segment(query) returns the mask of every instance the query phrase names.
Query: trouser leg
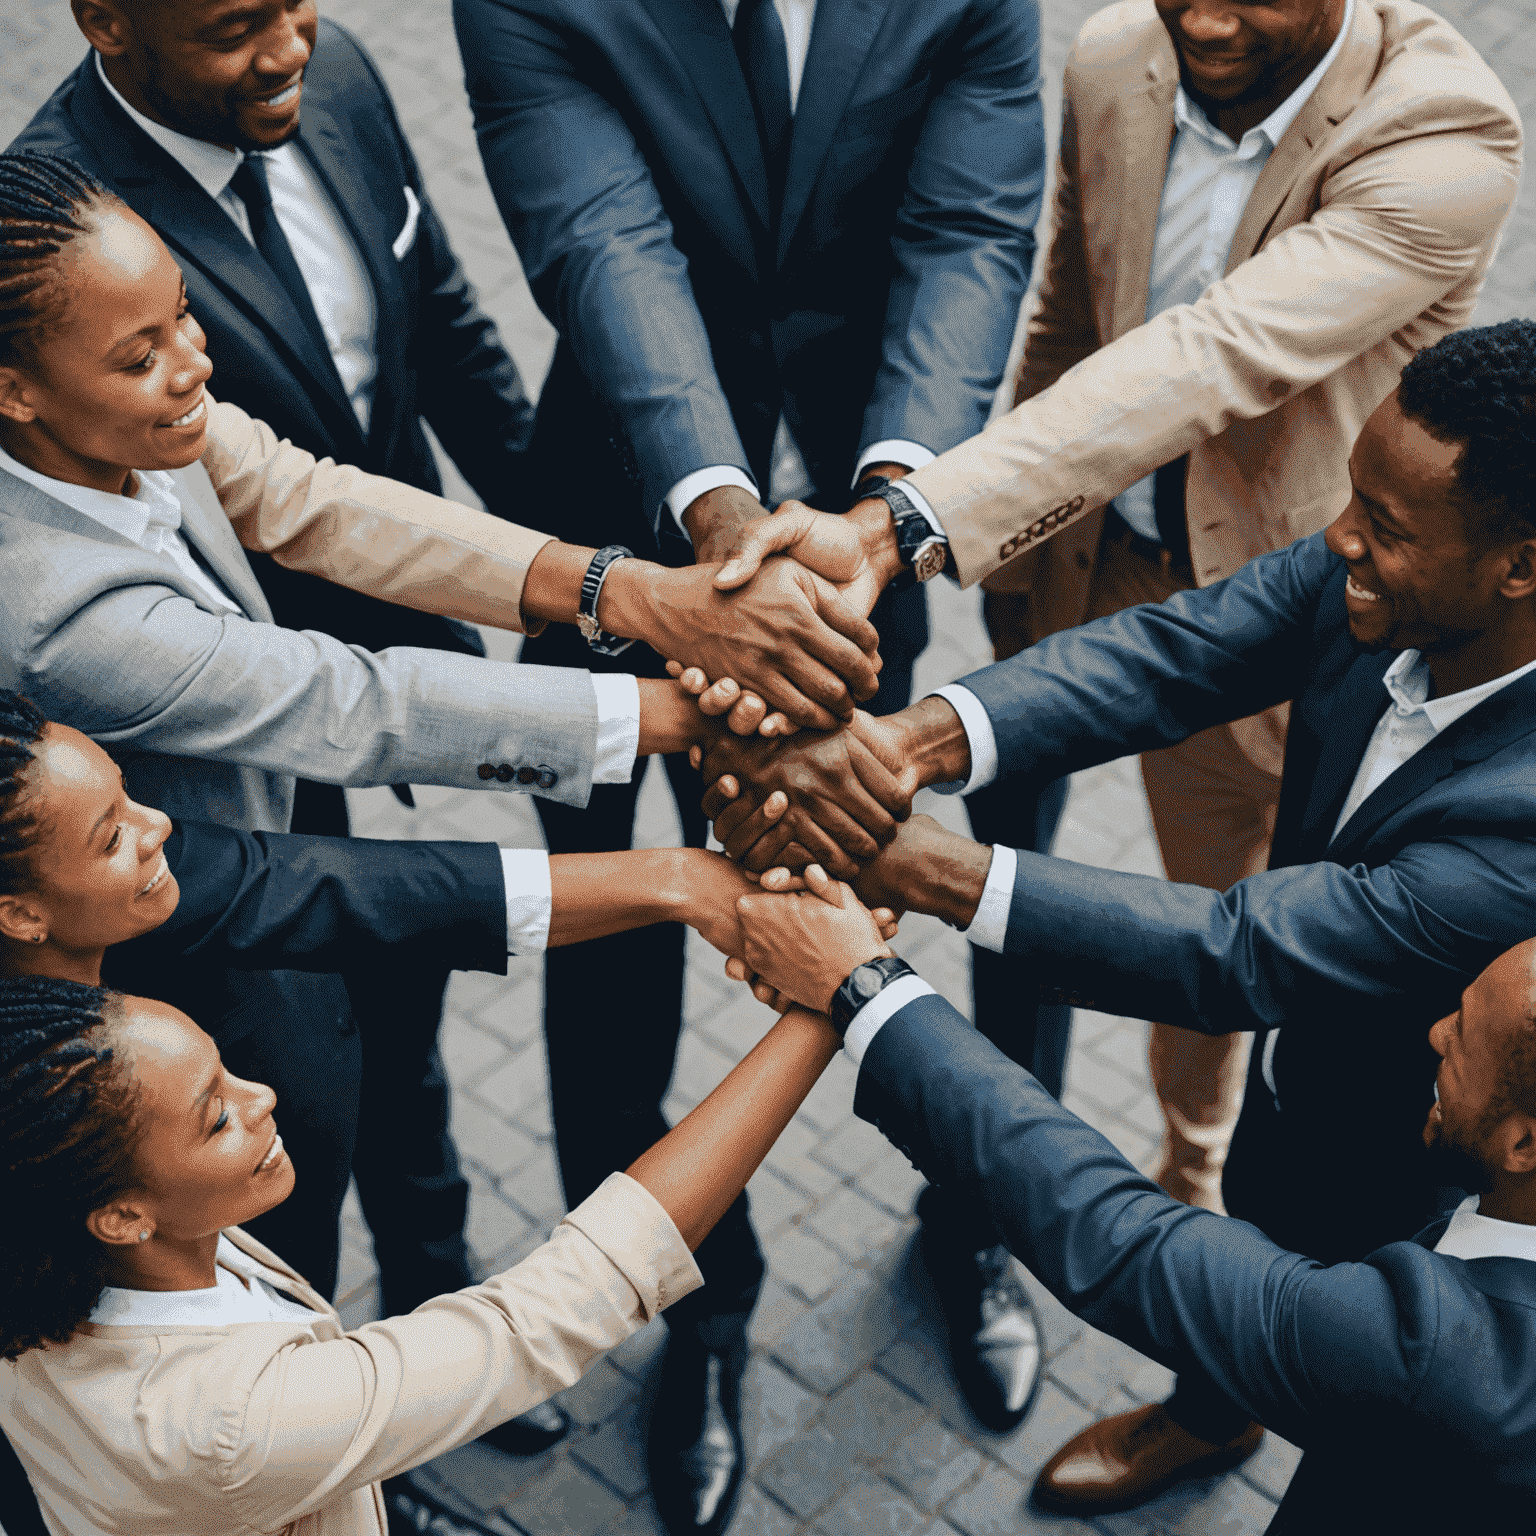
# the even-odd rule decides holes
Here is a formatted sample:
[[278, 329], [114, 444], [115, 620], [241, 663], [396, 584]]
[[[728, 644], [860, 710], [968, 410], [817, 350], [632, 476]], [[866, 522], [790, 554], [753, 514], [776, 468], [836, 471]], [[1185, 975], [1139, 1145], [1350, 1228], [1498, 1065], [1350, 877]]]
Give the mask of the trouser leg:
[[1218, 1445], [1226, 1444], [1241, 1434], [1252, 1421], [1250, 1414], [1224, 1394], [1204, 1371], [1184, 1371], [1177, 1378], [1173, 1394], [1164, 1405], [1168, 1414], [1181, 1428], [1200, 1439]]

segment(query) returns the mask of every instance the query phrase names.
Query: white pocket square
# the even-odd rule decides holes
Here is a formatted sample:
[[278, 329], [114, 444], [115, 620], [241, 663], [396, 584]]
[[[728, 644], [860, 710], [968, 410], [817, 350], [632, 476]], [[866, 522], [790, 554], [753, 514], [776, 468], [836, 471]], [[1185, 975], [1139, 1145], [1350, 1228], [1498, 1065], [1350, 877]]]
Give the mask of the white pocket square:
[[392, 252], [397, 261], [402, 259], [411, 248], [416, 238], [420, 212], [420, 204], [412, 188], [407, 185], [402, 188], [407, 204], [407, 213], [405, 222], [399, 234], [392, 243]]

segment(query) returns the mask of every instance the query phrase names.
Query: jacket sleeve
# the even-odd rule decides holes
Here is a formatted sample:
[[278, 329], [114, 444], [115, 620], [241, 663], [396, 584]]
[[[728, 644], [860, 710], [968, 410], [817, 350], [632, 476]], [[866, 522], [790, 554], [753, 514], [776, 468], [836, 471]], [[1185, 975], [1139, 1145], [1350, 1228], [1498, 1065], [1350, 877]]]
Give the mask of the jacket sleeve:
[[1039, 98], [1038, 13], [1031, 3], [985, 6], [969, 34], [953, 43], [952, 72], [926, 110], [891, 242], [895, 265], [886, 311], [881, 363], [862, 425], [861, 443], [903, 438], [938, 452], [965, 440], [984, 425], [1009, 352], [1019, 307], [1032, 265], [1044, 175], [1044, 132]]
[[1012, 657], [959, 679], [985, 707], [996, 740], [999, 776], [1017, 774], [1039, 784], [1130, 753], [1171, 745], [1214, 724], [1241, 719], [1298, 695], [1306, 683], [1315, 617], [1329, 583], [1343, 586], [1343, 564], [1317, 535], [1250, 562], [1231, 577], [1204, 588], [1178, 593], [1162, 603], [1140, 605], [1047, 638]]
[[751, 472], [713, 362], [709, 339], [655, 182], [634, 134], [616, 108], [583, 77], [580, 46], [525, 10], [493, 0], [456, 0], [455, 18], [485, 171], [537, 302], [572, 348], [584, 376], [616, 412], [638, 457], [646, 513], [658, 528], [663, 498], [684, 475], [716, 463]]
[[1470, 103], [1484, 118], [1477, 129], [1410, 134], [1339, 167], [1326, 183], [1324, 204], [1306, 221], [1283, 232], [1191, 303], [1174, 307], [1103, 347], [973, 439], [914, 472], [913, 483], [944, 523], [963, 584], [980, 580], [1026, 545], [1013, 542], [1048, 514], [1064, 508], [1054, 532], [1238, 420], [1259, 417], [1413, 322], [1483, 263], [1512, 206], [1520, 177], [1519, 125], [1492, 104]]
[[521, 612], [523, 582], [535, 558], [550, 537], [408, 486], [315, 456], [285, 440], [229, 402], [211, 403], [208, 436], [202, 461], [239, 540], [246, 549], [270, 554], [280, 564], [402, 606], [506, 630], [537, 633], [541, 626], [526, 627]]
[[1340, 1029], [1340, 999], [1349, 999], [1344, 1015], [1358, 1025], [1392, 1020], [1411, 999], [1411, 1029], [1454, 1009], [1461, 991], [1501, 953], [1530, 936], [1536, 876], [1536, 840], [1513, 825], [1505, 836], [1477, 828], [1410, 845], [1384, 864], [1344, 866], [1327, 861], [1261, 872], [1221, 892], [1020, 851], [1005, 947], [1034, 959], [1039, 982], [1085, 1006], [1214, 1033], [1279, 1027], [1306, 1030], [1310, 1023]]
[[389, 947], [410, 942], [444, 968], [505, 973], [507, 960], [506, 894], [499, 850], [494, 843], [392, 841], [239, 831], [209, 822], [176, 823], [163, 851], [181, 890], [177, 909], [162, 927], [110, 949], [107, 968], [117, 989], [140, 993], [158, 968], [181, 957], [235, 969], [286, 969], [337, 972], [381, 961]]
[[[562, 1221], [549, 1241], [521, 1263], [475, 1287], [433, 1298], [406, 1317], [389, 1318], [318, 1343], [295, 1329], [275, 1350], [254, 1335], [251, 1324], [250, 1364], [228, 1412], [233, 1426], [208, 1453], [226, 1510], [255, 1531], [278, 1531], [357, 1489], [443, 1454], [577, 1381], [594, 1361], [703, 1281], [668, 1214], [641, 1185], [617, 1173]], [[203, 1513], [207, 1485], [198, 1481], [188, 1493]]]
[[[1072, 1114], [935, 994], [900, 1009], [873, 1038], [860, 1069], [854, 1109], [900, 1147], [933, 1182], [980, 1198], [1015, 1254], [1077, 1316], [1175, 1370], [1202, 1369], [1252, 1416], [1293, 1441], [1313, 1444], [1328, 1425], [1363, 1411], [1406, 1409], [1436, 1354], [1441, 1263], [1426, 1249], [1398, 1243], [1362, 1263], [1322, 1267], [1301, 1255], [1284, 1251], [1247, 1223], [1183, 1205], [1136, 1171], [1107, 1140]], [[1458, 1403], [1425, 1404], [1453, 1432]]]

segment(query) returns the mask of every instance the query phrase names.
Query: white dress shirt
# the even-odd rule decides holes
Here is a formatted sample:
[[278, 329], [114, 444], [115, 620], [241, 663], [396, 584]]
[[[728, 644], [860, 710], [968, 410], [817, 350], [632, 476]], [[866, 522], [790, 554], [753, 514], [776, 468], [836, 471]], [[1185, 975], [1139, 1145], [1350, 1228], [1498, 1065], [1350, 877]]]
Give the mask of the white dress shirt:
[[[781, 414], [770, 458], [770, 478], [766, 503], [770, 508], [787, 499], [801, 498], [814, 491], [801, 453]], [[791, 111], [795, 111], [814, 24], [816, 0], [773, 0], [785, 36]], [[691, 502], [708, 491], [726, 485], [738, 485], [757, 498], [760, 489], [748, 474], [732, 465], [711, 465], [695, 470], [673, 485], [664, 502], [685, 537], [682, 515]], [[931, 462], [936, 455], [926, 447], [906, 440], [884, 440], [862, 447], [857, 461], [853, 484], [869, 464], [892, 462], [914, 469]], [[741, 0], [720, 0], [728, 25], [733, 27]]]
[[[291, 142], [265, 154], [273, 208], [303, 278], [340, 378], [364, 433], [368, 430], [377, 372], [375, 299], [370, 276], [345, 223], [316, 172]], [[194, 139], [150, 120], [128, 103], [107, 78], [98, 53], [95, 66], [104, 86], [138, 126], [186, 170], [254, 246], [246, 206], [229, 184], [246, 153]]]
[[105, 1286], [88, 1319], [91, 1324], [118, 1327], [204, 1326], [218, 1328], [239, 1323], [300, 1320], [311, 1324], [322, 1315], [278, 1290], [287, 1280], [245, 1254], [221, 1233], [216, 1250], [216, 1282], [213, 1287], [171, 1291], [151, 1291]]
[[[1169, 157], [1158, 216], [1149, 277], [1146, 317], [1149, 321], [1172, 307], [1193, 302], [1223, 276], [1237, 226], [1266, 161], [1340, 52], [1351, 26], [1355, 0], [1347, 0], [1344, 17], [1334, 43], [1308, 77], [1261, 123], [1246, 132], [1238, 145], [1212, 124], [1179, 84], [1174, 103], [1176, 131]], [[1120, 515], [1138, 534], [1159, 541], [1153, 498], [1154, 476], [1148, 475], [1114, 500]]]
[[1470, 1195], [1458, 1207], [1444, 1233], [1434, 1247], [1434, 1252], [1465, 1260], [1495, 1257], [1514, 1257], [1536, 1262], [1536, 1227], [1522, 1223], [1513, 1223], [1480, 1215], [1480, 1195]]

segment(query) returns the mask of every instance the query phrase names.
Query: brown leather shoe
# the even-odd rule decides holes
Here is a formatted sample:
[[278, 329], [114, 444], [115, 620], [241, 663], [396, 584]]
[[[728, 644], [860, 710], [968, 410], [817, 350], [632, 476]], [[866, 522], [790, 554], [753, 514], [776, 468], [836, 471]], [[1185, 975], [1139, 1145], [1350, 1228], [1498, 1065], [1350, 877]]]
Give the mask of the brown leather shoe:
[[1043, 1507], [1057, 1512], [1093, 1515], [1132, 1508], [1180, 1481], [1218, 1474], [1240, 1464], [1258, 1449], [1263, 1437], [1263, 1426], [1253, 1421], [1238, 1437], [1221, 1446], [1197, 1438], [1176, 1424], [1159, 1403], [1100, 1420], [1075, 1436], [1044, 1466], [1034, 1486], [1034, 1497]]

